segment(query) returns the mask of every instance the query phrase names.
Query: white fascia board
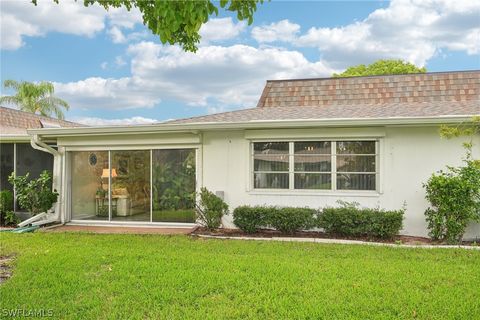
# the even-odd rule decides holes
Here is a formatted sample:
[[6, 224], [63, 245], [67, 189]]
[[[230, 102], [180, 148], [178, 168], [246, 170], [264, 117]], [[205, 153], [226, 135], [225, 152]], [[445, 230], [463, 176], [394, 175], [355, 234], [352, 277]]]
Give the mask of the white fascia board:
[[28, 135], [0, 135], [0, 141], [1, 143], [14, 142], [29, 142], [30, 140], [30, 136]]
[[277, 120], [256, 120], [244, 122], [208, 122], [169, 124], [170, 123], [144, 125], [126, 126], [107, 126], [64, 128], [55, 128], [29, 129], [27, 132], [31, 135], [38, 135], [44, 137], [88, 136], [97, 135], [109, 135], [113, 134], [124, 135], [154, 133], [172, 133], [185, 132], [197, 134], [199, 130], [251, 129], [280, 128], [336, 127], [380, 126], [393, 125], [411, 126], [445, 124], [452, 124], [465, 122], [469, 122], [473, 116], [471, 115], [459, 115], [457, 116], [414, 117], [369, 118], [325, 119], [299, 119]]

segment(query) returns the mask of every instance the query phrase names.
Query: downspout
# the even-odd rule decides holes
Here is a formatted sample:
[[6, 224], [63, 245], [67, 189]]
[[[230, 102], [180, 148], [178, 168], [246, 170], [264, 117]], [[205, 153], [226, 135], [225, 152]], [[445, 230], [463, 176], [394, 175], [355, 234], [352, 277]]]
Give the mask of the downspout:
[[[49, 153], [53, 155], [54, 159], [53, 178], [55, 178], [55, 174], [62, 168], [62, 154], [42, 141], [38, 134], [34, 134], [30, 141], [31, 146], [35, 149], [40, 151]], [[63, 188], [62, 184], [63, 180], [61, 176], [59, 178], [57, 175], [55, 185], [52, 180], [52, 182], [54, 189], [55, 187], [59, 195], [56, 205], [55, 212], [55, 216], [51, 218], [46, 219], [43, 224], [50, 222], [55, 222], [62, 221], [61, 216], [61, 211], [63, 200]], [[40, 220], [43, 217], [39, 217]], [[31, 223], [35, 221], [29, 221]], [[31, 219], [36, 217], [36, 216]]]

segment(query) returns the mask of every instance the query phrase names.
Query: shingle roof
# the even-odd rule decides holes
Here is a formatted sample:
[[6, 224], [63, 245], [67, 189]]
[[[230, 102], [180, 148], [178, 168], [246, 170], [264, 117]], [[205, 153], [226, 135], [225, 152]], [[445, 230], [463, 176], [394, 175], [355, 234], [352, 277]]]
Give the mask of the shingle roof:
[[433, 117], [480, 115], [480, 71], [461, 71], [405, 75], [372, 76], [364, 77], [313, 79], [281, 80], [268, 81], [256, 108], [235, 111], [191, 118], [170, 121], [166, 123], [245, 122], [254, 121], [294, 120], [311, 119], [357, 119]]
[[85, 126], [80, 124], [68, 121], [48, 117], [30, 113], [14, 109], [3, 107], [0, 106], [0, 135], [27, 135], [27, 129], [40, 128], [48, 126], [71, 127], [80, 127]]
[[404, 103], [450, 101], [463, 101], [478, 100], [480, 93], [480, 70], [472, 71], [439, 72], [435, 73], [376, 76], [341, 78], [308, 79], [286, 80], [271, 80], [267, 82], [257, 107], [276, 107], [293, 106], [291, 107], [338, 105], [365, 104]]
[[171, 124], [192, 123], [229, 122], [267, 121], [276, 120], [303, 120], [307, 119], [311, 120], [330, 119], [376, 119], [404, 117], [408, 118], [423, 117], [468, 116], [480, 115], [480, 100], [468, 100], [470, 101], [449, 102], [445, 101], [435, 102], [399, 103], [367, 104], [335, 105], [329, 105], [321, 107], [310, 107], [302, 106], [298, 107], [254, 108], [235, 111], [177, 120], [166, 122]]

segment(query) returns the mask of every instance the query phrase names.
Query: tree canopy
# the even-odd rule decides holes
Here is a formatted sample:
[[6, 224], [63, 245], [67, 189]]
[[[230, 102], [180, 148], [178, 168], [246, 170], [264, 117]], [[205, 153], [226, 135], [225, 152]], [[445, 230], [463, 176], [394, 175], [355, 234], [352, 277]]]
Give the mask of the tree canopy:
[[424, 73], [427, 71], [425, 67], [420, 68], [411, 63], [400, 60], [379, 60], [369, 65], [359, 64], [361, 65], [352, 66], [348, 68], [343, 72], [339, 74], [334, 73], [332, 77], [342, 77], [365, 76], [380, 75], [397, 74]]
[[[236, 14], [238, 21], [247, 20], [249, 25], [253, 23], [253, 16], [257, 8], [257, 4], [261, 4], [265, 0], [222, 0], [218, 1], [204, 0], [177, 0], [175, 1], [167, 0], [84, 0], [84, 5], [87, 6], [98, 4], [107, 10], [114, 8], [124, 7], [129, 11], [135, 7], [141, 12], [144, 25], [150, 29], [154, 35], [158, 35], [162, 43], [177, 44], [181, 46], [186, 51], [195, 52], [201, 37], [199, 31], [202, 25], [207, 22], [210, 16], [214, 14], [218, 15], [219, 7]], [[32, 3], [37, 4], [37, 0], [32, 0]], [[52, 0], [58, 4], [60, 0]]]
[[54, 87], [52, 83], [43, 81], [44, 82], [35, 83], [24, 81], [19, 82], [14, 80], [4, 80], [4, 88], [11, 88], [15, 90], [17, 94], [10, 96], [4, 96], [0, 97], [0, 103], [4, 103], [16, 105], [20, 110], [33, 113], [38, 113], [44, 116], [55, 116], [59, 119], [64, 119], [64, 115], [61, 108], [68, 110], [69, 106], [67, 102], [57, 97], [53, 96], [54, 92]]

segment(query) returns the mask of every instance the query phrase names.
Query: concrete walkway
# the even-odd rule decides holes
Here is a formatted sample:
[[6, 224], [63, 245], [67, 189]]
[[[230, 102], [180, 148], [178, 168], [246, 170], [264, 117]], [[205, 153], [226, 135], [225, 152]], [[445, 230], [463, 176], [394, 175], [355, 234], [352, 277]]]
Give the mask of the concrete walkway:
[[109, 234], [153, 234], [172, 235], [189, 234], [193, 232], [197, 227], [189, 228], [177, 228], [159, 227], [155, 227], [115, 226], [92, 226], [70, 225], [63, 225], [57, 227], [42, 229], [42, 232], [54, 232], [58, 233], [65, 232], [84, 232], [88, 233]]
[[401, 248], [411, 248], [434, 249], [442, 249], [446, 248], [451, 249], [459, 249], [480, 250], [480, 246], [451, 245], [431, 245], [421, 244], [417, 245], [411, 244], [399, 244], [391, 243], [371, 242], [355, 240], [332, 239], [318, 238], [308, 238], [286, 237], [273, 237], [269, 238], [253, 237], [246, 237], [224, 236], [200, 235], [195, 235], [202, 238], [220, 239], [239, 240], [271, 241], [294, 242], [308, 242], [328, 244], [337, 244], [360, 245], [381, 246]]

